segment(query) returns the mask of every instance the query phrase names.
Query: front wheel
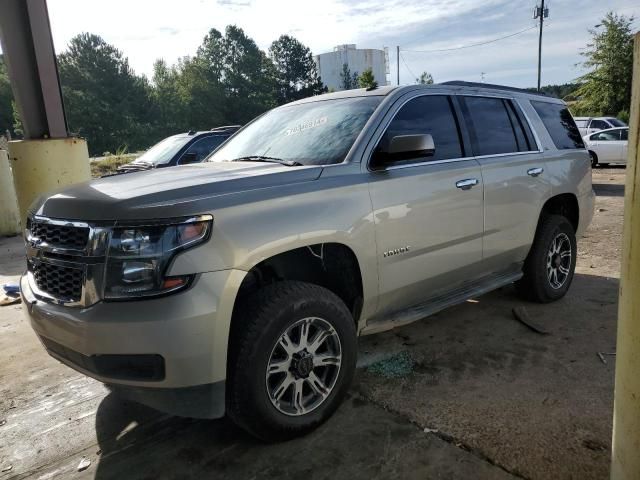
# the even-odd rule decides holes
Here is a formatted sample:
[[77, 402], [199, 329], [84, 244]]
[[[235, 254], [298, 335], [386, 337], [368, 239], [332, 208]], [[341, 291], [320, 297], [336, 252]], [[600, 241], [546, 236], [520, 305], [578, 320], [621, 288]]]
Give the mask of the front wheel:
[[516, 283], [516, 287], [520, 294], [527, 299], [541, 303], [548, 303], [562, 298], [568, 290], [574, 276], [577, 253], [577, 243], [574, 228], [565, 217], [558, 215], [547, 215], [542, 218], [531, 249], [523, 267], [524, 276]]
[[227, 387], [227, 411], [232, 420], [258, 438], [268, 441], [284, 440], [304, 434], [317, 427], [333, 413], [346, 394], [355, 370], [357, 345], [355, 322], [341, 299], [328, 290], [316, 285], [299, 282], [279, 282], [264, 288], [245, 299], [235, 319], [230, 348]]
[[593, 151], [589, 151], [589, 154], [592, 168], [596, 168], [598, 164], [598, 159], [596, 155]]

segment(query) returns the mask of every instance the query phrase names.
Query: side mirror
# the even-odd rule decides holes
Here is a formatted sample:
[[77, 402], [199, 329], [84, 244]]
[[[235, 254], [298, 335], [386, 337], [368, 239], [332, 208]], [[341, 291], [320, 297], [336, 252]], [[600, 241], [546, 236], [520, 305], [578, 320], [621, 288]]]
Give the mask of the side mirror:
[[431, 134], [413, 134], [409, 135], [397, 135], [392, 137], [387, 148], [376, 150], [373, 157], [373, 168], [378, 169], [384, 168], [389, 163], [406, 160], [410, 160], [424, 157], [433, 156], [435, 152], [435, 146], [433, 138]]
[[435, 152], [435, 147], [433, 138], [431, 134], [413, 134], [411, 135], [398, 135], [393, 137], [390, 142], [389, 148], [387, 153], [392, 156], [400, 156], [410, 158], [426, 156], [432, 156]]
[[196, 163], [198, 158], [197, 157], [197, 153], [195, 152], [188, 152], [184, 154], [183, 154], [181, 158], [180, 157], [179, 165], [184, 165], [194, 163]]

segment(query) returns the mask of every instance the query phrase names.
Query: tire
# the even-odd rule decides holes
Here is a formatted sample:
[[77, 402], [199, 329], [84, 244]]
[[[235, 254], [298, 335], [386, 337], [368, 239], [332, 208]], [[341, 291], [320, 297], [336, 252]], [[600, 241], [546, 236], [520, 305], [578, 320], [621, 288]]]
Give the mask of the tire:
[[[524, 276], [516, 284], [517, 291], [526, 299], [541, 303], [548, 303], [562, 298], [567, 292], [572, 282], [575, 270], [577, 247], [575, 233], [573, 227], [567, 219], [560, 215], [545, 215], [541, 219], [532, 247], [523, 267]], [[556, 253], [551, 253], [552, 248]]]
[[[267, 441], [280, 441], [303, 435], [316, 428], [331, 416], [346, 395], [354, 374], [357, 356], [357, 343], [355, 322], [341, 299], [325, 288], [313, 284], [286, 281], [276, 283], [261, 289], [246, 299], [234, 318], [228, 363], [227, 393], [227, 413], [236, 424], [258, 438]], [[318, 341], [321, 332], [325, 338], [314, 352], [314, 341]], [[308, 342], [303, 342], [303, 332], [306, 328]], [[316, 365], [324, 360], [327, 365]]]
[[598, 165], [598, 160], [597, 156], [594, 151], [589, 151], [590, 161], [591, 159], [591, 164], [592, 168], [596, 168]]

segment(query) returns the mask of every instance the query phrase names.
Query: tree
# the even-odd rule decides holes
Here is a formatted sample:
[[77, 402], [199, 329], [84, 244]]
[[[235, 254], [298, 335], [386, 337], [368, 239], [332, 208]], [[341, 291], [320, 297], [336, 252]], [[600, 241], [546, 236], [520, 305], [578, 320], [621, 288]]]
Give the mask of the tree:
[[180, 91], [180, 87], [179, 78], [181, 73], [177, 67], [173, 66], [169, 67], [164, 60], [159, 59], [154, 62], [151, 95], [155, 112], [155, 132], [160, 138], [190, 128], [186, 119], [185, 103]]
[[68, 50], [59, 55], [58, 61], [60, 78], [69, 128], [87, 139], [91, 154], [95, 154], [125, 146], [133, 149], [146, 148], [149, 143], [150, 124], [153, 113], [150, 97], [150, 87], [145, 78], [136, 76], [130, 67], [128, 61], [121, 52], [97, 35], [83, 33], [71, 39]]
[[374, 77], [373, 73], [371, 68], [366, 68], [358, 78], [358, 84], [360, 88], [373, 89], [377, 88], [378, 84]]
[[317, 72], [316, 64], [309, 48], [293, 37], [284, 34], [272, 43], [269, 49], [269, 57], [274, 64], [276, 78], [278, 103], [282, 104], [310, 96], [327, 92]]
[[344, 62], [342, 72], [340, 73], [341, 81], [340, 88], [346, 90], [358, 88], [358, 72], [351, 73], [350, 69], [347, 63]]
[[219, 87], [222, 95], [219, 105], [209, 103], [207, 107], [214, 110], [220, 107], [222, 115], [226, 122], [235, 123], [244, 123], [276, 105], [276, 75], [274, 65], [252, 39], [247, 36], [241, 28], [234, 26], [227, 26], [224, 35], [212, 28], [198, 50], [194, 67], [203, 66], [205, 78], [212, 82], [212, 93]]
[[433, 78], [431, 74], [425, 71], [420, 75], [420, 77], [416, 79], [416, 83], [424, 85], [425, 84], [433, 84], [434, 82]]
[[592, 38], [585, 51], [580, 53], [587, 59], [581, 64], [591, 70], [579, 79], [582, 84], [578, 89], [576, 93], [580, 99], [576, 109], [585, 114], [594, 115], [613, 115], [629, 110], [631, 98], [631, 88], [633, 65], [633, 38], [631, 26], [634, 18], [609, 12], [596, 29], [589, 30]]
[[13, 117], [12, 106], [13, 96], [8, 76], [2, 54], [0, 54], [0, 136], [4, 135], [8, 129], [11, 133], [13, 130]]

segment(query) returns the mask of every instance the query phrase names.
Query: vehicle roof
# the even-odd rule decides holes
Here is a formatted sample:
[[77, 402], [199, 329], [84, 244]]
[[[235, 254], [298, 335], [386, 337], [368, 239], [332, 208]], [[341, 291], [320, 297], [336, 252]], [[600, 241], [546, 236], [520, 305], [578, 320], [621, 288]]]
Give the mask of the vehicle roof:
[[600, 133], [614, 130], [625, 129], [629, 130], [629, 126], [623, 126], [619, 127], [615, 127], [599, 130], [590, 134], [588, 134], [588, 136], [593, 135]]
[[372, 96], [399, 96], [406, 93], [418, 90], [423, 90], [427, 91], [432, 90], [453, 93], [480, 93], [489, 95], [499, 93], [503, 93], [509, 96], [515, 96], [526, 97], [532, 100], [554, 103], [565, 103], [561, 100], [545, 94], [512, 87], [497, 85], [458, 81], [452, 81], [438, 84], [422, 85], [390, 86], [384, 86], [371, 89], [359, 89], [345, 90], [309, 97], [284, 105], [284, 107], [294, 105], [328, 100]]
[[190, 132], [184, 132], [169, 136], [171, 137], [180, 138], [193, 138], [201, 136], [206, 134], [215, 136], [216, 135], [223, 135], [233, 133], [228, 130], [219, 131], [213, 130], [208, 130], [204, 131], [196, 131], [192, 133]]
[[[573, 118], [576, 120], [582, 120], [601, 119], [617, 119], [617, 117], [611, 115], [609, 116], [577, 116]], [[618, 127], [616, 128], [620, 128], [622, 127]]]

